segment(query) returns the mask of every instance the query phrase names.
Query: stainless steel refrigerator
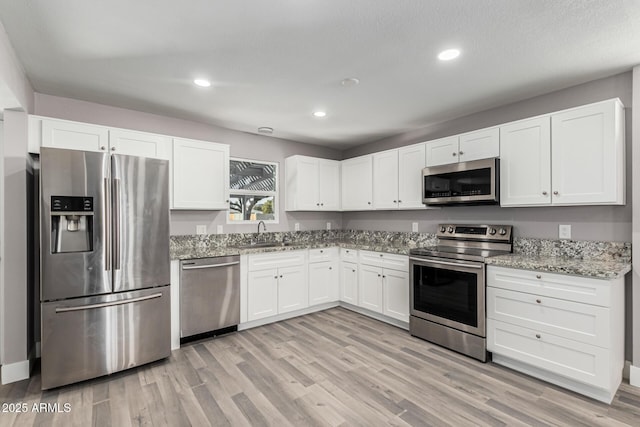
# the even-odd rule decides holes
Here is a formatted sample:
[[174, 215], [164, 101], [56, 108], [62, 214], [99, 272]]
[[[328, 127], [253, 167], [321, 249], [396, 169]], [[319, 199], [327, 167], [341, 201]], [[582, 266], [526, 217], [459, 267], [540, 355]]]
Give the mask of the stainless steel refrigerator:
[[48, 148], [42, 147], [40, 157], [40, 225], [41, 277], [40, 284], [41, 318], [41, 355], [42, 389], [47, 389], [111, 373], [170, 356], [170, 334], [169, 199], [168, 188], [169, 170], [168, 161], [115, 154]]

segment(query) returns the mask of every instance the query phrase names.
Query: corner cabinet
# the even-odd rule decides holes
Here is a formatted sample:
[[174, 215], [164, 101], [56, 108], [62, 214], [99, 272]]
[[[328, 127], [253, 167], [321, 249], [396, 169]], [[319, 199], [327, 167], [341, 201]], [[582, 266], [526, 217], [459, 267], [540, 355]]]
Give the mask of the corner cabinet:
[[621, 382], [624, 362], [624, 277], [608, 280], [491, 266], [487, 266], [487, 349], [493, 353], [493, 362], [512, 368], [607, 403], [611, 402]]
[[286, 178], [285, 193], [285, 205], [287, 211], [340, 211], [340, 165], [339, 161], [297, 155], [289, 157], [285, 160], [285, 174]]
[[624, 109], [618, 98], [570, 109], [534, 118], [506, 124], [500, 127], [501, 187], [501, 207], [527, 206], [608, 205], [625, 205], [625, 160]]
[[346, 211], [351, 210], [373, 210], [373, 155], [367, 155], [341, 161], [341, 177], [342, 175], [341, 190], [342, 210]]
[[229, 145], [177, 138], [173, 138], [173, 157], [172, 168], [173, 176], [172, 209], [197, 210], [224, 210], [228, 208], [229, 192]]

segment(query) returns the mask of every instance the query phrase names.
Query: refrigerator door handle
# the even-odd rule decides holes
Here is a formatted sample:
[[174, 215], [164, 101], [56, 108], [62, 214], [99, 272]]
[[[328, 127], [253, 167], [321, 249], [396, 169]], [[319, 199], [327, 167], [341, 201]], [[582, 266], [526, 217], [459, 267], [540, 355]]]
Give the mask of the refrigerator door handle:
[[113, 241], [114, 267], [115, 270], [120, 270], [120, 259], [121, 255], [120, 246], [121, 242], [120, 241], [120, 219], [121, 213], [120, 211], [121, 207], [120, 202], [121, 204], [121, 180], [118, 178], [114, 178], [114, 191], [113, 200], [114, 208], [113, 215], [114, 219], [113, 224], [114, 224]]
[[[105, 237], [105, 270], [107, 271], [111, 270], [111, 219], [109, 214], [110, 210], [105, 208], [105, 217], [104, 221], [105, 227], [104, 233]], [[109, 190], [110, 178], [104, 178], [104, 192], [105, 206], [108, 206], [109, 194]]]
[[57, 307], [55, 310], [56, 313], [60, 313], [78, 311], [84, 310], [101, 308], [120, 305], [143, 301], [162, 297], [163, 293], [156, 293], [151, 295], [140, 297], [109, 302], [70, 307]]

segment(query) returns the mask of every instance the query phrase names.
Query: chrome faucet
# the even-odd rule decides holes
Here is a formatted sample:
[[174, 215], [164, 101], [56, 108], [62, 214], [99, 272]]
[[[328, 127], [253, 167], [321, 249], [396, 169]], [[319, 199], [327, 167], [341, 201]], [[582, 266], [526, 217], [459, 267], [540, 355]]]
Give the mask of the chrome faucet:
[[258, 222], [257, 232], [259, 236], [260, 232], [260, 227], [262, 224], [263, 228], [263, 231], [266, 232], [267, 230], [265, 223], [262, 220]]

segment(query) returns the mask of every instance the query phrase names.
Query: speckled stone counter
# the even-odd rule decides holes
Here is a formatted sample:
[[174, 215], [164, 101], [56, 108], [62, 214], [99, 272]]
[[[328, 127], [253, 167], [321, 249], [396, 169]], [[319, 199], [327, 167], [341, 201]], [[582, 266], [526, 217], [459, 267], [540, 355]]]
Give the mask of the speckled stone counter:
[[513, 254], [494, 257], [487, 259], [487, 264], [520, 269], [542, 271], [604, 279], [612, 279], [622, 276], [631, 270], [631, 244], [627, 242], [612, 242], [553, 240], [529, 238], [515, 238]]
[[[316, 230], [314, 231], [265, 233], [258, 235], [254, 233], [241, 233], [217, 235], [193, 235], [171, 236], [170, 245], [170, 257], [175, 260], [245, 254], [250, 254], [330, 247], [339, 247], [399, 254], [408, 254], [410, 249], [423, 246], [429, 246], [435, 244], [436, 239], [434, 234], [348, 230]], [[286, 246], [263, 247], [247, 248], [252, 241], [261, 243], [270, 242], [274, 243], [287, 242]]]

